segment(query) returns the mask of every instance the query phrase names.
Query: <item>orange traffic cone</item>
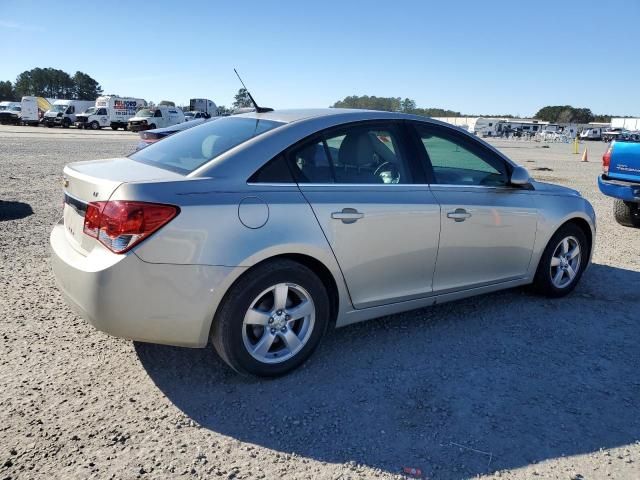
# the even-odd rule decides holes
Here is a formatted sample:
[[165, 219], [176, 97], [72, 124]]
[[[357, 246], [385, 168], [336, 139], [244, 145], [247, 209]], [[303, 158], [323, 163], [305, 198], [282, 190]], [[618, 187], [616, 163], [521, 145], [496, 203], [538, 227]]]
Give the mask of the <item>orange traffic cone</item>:
[[585, 146], [585, 149], [582, 156], [582, 162], [588, 162], [588, 150]]

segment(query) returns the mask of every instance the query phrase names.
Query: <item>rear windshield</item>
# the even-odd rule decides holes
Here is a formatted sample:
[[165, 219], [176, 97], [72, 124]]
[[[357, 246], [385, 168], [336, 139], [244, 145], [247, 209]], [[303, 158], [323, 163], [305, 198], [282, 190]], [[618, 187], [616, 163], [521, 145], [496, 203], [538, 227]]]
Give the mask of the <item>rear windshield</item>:
[[224, 117], [200, 125], [172, 135], [133, 154], [129, 158], [144, 163], [178, 172], [184, 174], [188, 174], [230, 149], [278, 126], [283, 124], [279, 122], [250, 118]]

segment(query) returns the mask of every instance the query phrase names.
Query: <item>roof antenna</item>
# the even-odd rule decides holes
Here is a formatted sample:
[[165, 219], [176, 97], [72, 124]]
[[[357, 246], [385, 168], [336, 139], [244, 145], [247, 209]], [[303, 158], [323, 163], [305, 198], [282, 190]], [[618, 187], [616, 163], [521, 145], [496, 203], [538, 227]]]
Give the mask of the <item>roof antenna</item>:
[[266, 107], [262, 107], [258, 106], [258, 105], [245, 85], [240, 76], [235, 68], [234, 67], [234, 71], [243, 86], [243, 87], [247, 93], [257, 113], [264, 113], [268, 112], [273, 111], [273, 108]]

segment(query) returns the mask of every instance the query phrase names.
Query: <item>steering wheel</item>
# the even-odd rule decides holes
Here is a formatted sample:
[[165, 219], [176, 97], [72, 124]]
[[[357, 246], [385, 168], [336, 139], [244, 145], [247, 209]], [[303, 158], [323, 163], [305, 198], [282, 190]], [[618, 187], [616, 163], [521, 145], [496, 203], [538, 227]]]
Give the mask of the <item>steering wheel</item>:
[[[397, 167], [393, 162], [385, 161], [378, 166], [372, 175], [380, 177], [383, 183], [388, 184], [395, 184], [399, 183], [401, 175]], [[385, 166], [389, 167], [385, 170], [382, 170]]]

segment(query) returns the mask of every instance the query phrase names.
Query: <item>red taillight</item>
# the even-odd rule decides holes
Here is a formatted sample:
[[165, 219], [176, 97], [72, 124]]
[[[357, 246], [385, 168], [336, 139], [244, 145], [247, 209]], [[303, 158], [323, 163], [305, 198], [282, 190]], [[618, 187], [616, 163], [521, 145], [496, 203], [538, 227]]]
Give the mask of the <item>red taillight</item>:
[[604, 173], [607, 174], [609, 170], [610, 163], [612, 150], [613, 149], [613, 145], [611, 145], [607, 150], [603, 156], [602, 161], [602, 168]]
[[97, 239], [114, 253], [123, 253], [132, 248], [174, 218], [179, 212], [178, 207], [168, 205], [129, 201], [103, 201], [88, 203], [84, 221], [84, 233]]

